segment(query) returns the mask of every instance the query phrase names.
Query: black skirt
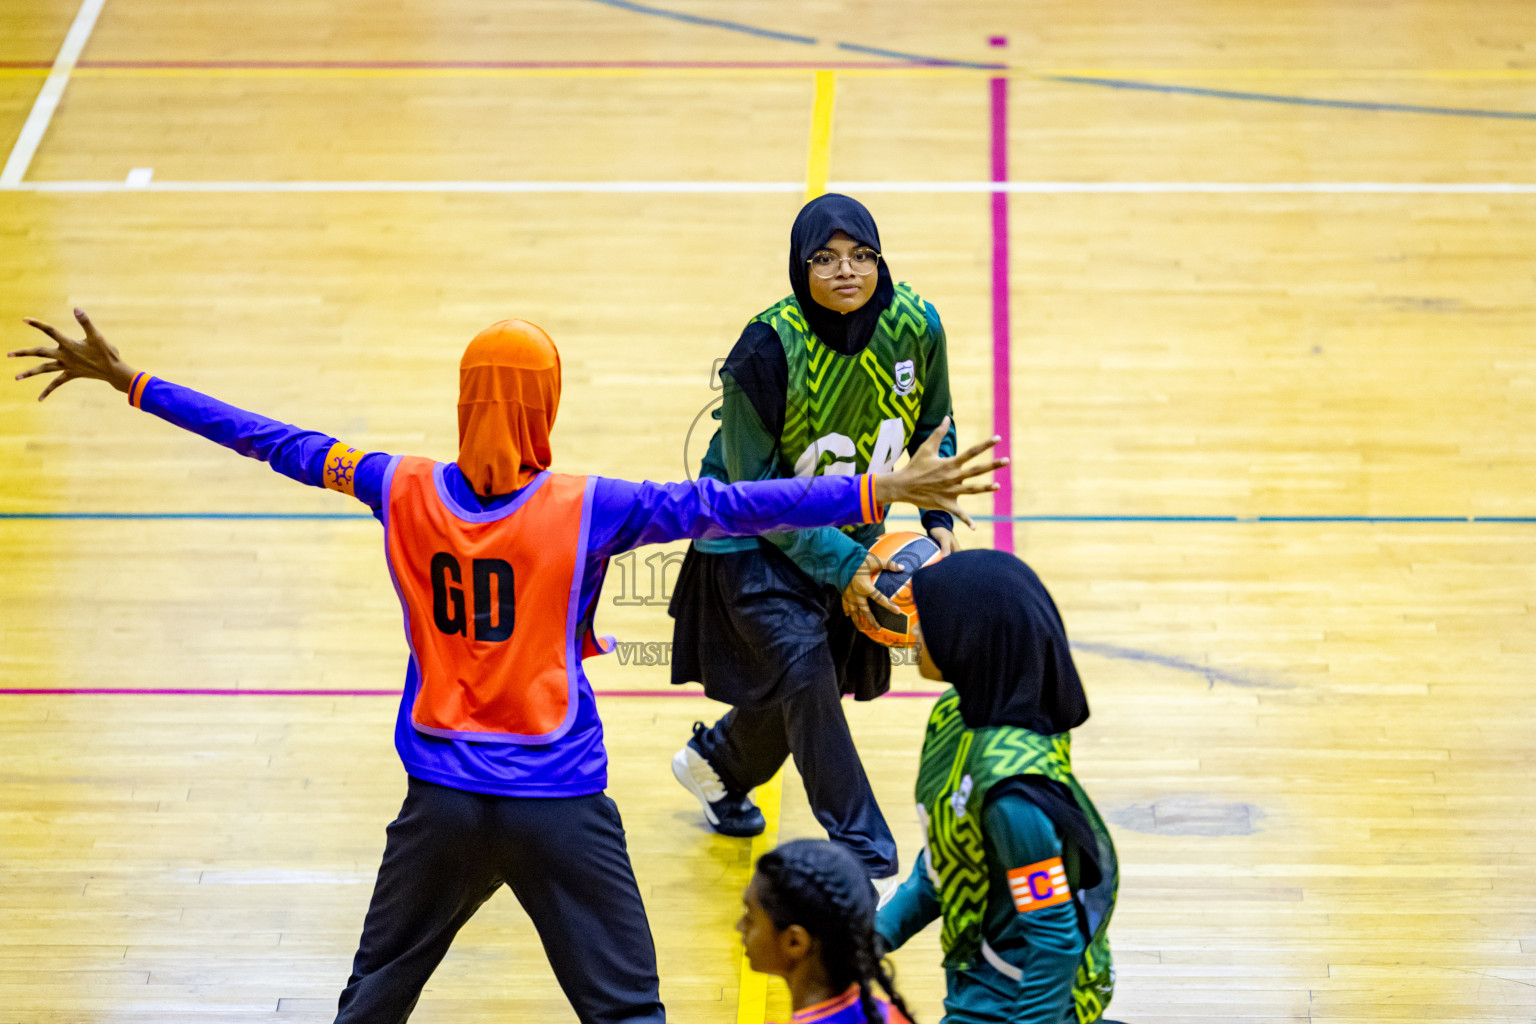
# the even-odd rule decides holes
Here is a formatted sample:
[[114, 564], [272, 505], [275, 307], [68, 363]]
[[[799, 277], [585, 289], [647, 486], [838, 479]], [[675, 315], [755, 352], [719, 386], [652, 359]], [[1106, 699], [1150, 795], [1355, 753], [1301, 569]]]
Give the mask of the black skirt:
[[774, 545], [759, 540], [757, 549], [709, 554], [689, 546], [668, 609], [675, 621], [672, 654], [672, 683], [701, 682], [708, 697], [740, 708], [784, 701], [819, 678], [835, 677], [840, 692], [868, 701], [890, 690], [891, 661], [888, 650], [859, 631], [842, 609], [839, 591], [811, 579]]

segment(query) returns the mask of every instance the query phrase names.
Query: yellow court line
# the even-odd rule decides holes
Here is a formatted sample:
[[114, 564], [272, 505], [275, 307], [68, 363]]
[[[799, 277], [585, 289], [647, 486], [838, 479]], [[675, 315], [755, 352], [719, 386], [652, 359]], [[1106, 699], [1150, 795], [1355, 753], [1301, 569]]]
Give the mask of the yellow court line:
[[[754, 792], [755, 799], [766, 820], [766, 830], [752, 840], [749, 857], [749, 874], [759, 858], [777, 845], [780, 817], [783, 775], [782, 770]], [[767, 976], [751, 970], [744, 948], [740, 960], [737, 1024], [763, 1024], [766, 1020]]]
[[[815, 89], [808, 149], [806, 184], [806, 202], [826, 192], [829, 173], [831, 133], [837, 74], [829, 70], [815, 72]], [[744, 949], [740, 961], [737, 1024], [765, 1024], [767, 1012], [767, 976], [752, 971]], [[749, 870], [763, 854], [774, 848], [778, 838], [783, 777], [782, 769], [767, 783], [756, 790], [755, 799], [766, 820], [766, 831], [752, 840]]]
[[806, 202], [826, 193], [830, 167], [830, 144], [836, 85], [836, 71], [816, 71], [815, 76], [815, 88], [809, 144], [806, 180]]

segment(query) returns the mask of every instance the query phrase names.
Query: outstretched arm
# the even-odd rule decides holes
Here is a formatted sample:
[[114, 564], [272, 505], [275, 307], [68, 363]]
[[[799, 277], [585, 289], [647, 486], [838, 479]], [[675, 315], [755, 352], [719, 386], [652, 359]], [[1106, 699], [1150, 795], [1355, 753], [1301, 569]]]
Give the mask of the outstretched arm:
[[689, 483], [659, 484], [600, 479], [594, 497], [594, 516], [590, 544], [595, 553], [614, 554], [640, 545], [688, 538], [755, 535], [771, 531], [881, 520], [885, 506], [899, 501], [930, 508], [944, 508], [969, 521], [957, 503], [959, 495], [990, 492], [996, 485], [974, 480], [1004, 464], [997, 460], [979, 459], [997, 443], [995, 437], [947, 459], [938, 455], [942, 432], [937, 432], [900, 471], [876, 475], [777, 479], [726, 485], [709, 478]]
[[248, 457], [267, 463], [277, 472], [308, 485], [324, 487], [354, 496], [377, 510], [382, 500], [382, 476], [389, 457], [383, 453], [359, 452], [322, 433], [304, 430], [227, 404], [200, 393], [135, 370], [121, 359], [119, 352], [96, 329], [84, 312], [77, 309], [74, 315], [86, 333], [84, 339], [71, 339], [50, 325], [33, 319], [24, 320], [57, 344], [9, 352], [10, 357], [35, 357], [45, 361], [16, 375], [18, 380], [46, 373], [58, 374], [39, 395], [40, 402], [63, 384], [76, 379], [98, 379], [127, 394], [131, 404]]

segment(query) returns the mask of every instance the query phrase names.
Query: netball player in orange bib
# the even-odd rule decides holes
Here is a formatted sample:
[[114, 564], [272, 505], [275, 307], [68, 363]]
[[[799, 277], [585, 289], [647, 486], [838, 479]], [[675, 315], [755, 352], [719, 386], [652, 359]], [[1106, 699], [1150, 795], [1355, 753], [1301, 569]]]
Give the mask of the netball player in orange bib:
[[544, 331], [523, 321], [502, 321], [474, 337], [460, 362], [459, 453], [455, 463], [356, 450], [329, 436], [280, 423], [128, 367], [78, 309], [84, 339], [71, 339], [47, 324], [26, 320], [56, 343], [9, 354], [45, 360], [17, 377], [57, 372], [39, 399], [72, 379], [101, 379], [127, 394], [130, 404], [246, 455], [297, 481], [353, 496], [371, 508], [384, 527], [386, 560], [402, 605], [410, 655], [394, 738], [409, 782], [401, 812], [387, 830], [386, 847], [350, 977], [339, 999], [338, 1022], [403, 1022], [459, 929], [502, 884], [508, 885], [532, 919], [559, 982], [582, 1022], [662, 1022], [654, 948], [616, 806], [605, 794], [607, 761], [595, 701], [581, 661], [608, 648], [593, 632], [595, 607], [610, 556], [649, 543], [878, 521], [891, 501], [954, 509], [957, 495], [993, 489], [967, 481], [1002, 464], [999, 460], [967, 465], [996, 439], [948, 460], [938, 455], [939, 430], [900, 473], [725, 485], [712, 480], [666, 485], [552, 473], [550, 439], [561, 389], [559, 352]]

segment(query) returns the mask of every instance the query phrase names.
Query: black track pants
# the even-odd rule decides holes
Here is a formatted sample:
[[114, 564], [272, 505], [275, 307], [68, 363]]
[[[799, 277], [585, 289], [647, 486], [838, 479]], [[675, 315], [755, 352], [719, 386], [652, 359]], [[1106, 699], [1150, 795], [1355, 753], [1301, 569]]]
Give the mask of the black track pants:
[[459, 929], [502, 884], [507, 884], [533, 922], [558, 981], [583, 1024], [663, 1023], [654, 946], [627, 850], [618, 808], [606, 795], [545, 799], [491, 796], [439, 786], [412, 778], [398, 818], [388, 826], [386, 847], [349, 981], [340, 996], [337, 1024], [394, 1024], [408, 1019], [429, 976], [443, 958]]

